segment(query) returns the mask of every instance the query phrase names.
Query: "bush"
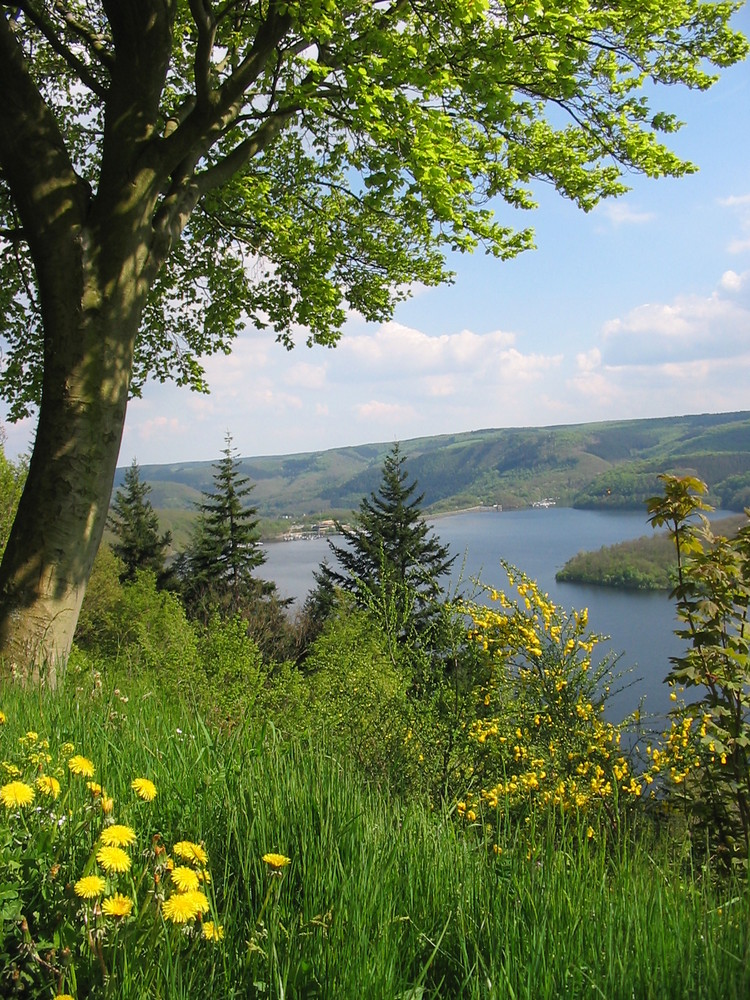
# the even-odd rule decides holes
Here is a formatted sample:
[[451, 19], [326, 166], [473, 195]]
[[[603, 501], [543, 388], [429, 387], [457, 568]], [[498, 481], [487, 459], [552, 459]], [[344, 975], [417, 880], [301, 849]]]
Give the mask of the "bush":
[[473, 782], [457, 809], [471, 824], [480, 818], [496, 827], [510, 816], [514, 821], [536, 809], [583, 813], [604, 808], [613, 820], [619, 800], [638, 798], [652, 779], [636, 777], [620, 745], [624, 724], [616, 726], [602, 719], [613, 665], [607, 658], [594, 667], [593, 652], [602, 637], [588, 631], [587, 611], [567, 613], [553, 604], [534, 582], [513, 567], [504, 563], [510, 586], [515, 587], [518, 597], [511, 598], [503, 592], [488, 587], [489, 607], [466, 601], [461, 607], [470, 620], [470, 635], [487, 656], [488, 680], [476, 692], [476, 713], [466, 732], [466, 752], [473, 766]]

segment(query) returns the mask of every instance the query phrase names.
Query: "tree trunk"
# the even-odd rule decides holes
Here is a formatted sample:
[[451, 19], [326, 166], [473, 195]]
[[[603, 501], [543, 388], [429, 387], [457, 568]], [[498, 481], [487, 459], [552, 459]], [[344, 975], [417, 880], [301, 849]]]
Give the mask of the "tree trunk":
[[81, 283], [71, 288], [68, 303], [59, 302], [45, 317], [45, 374], [38, 429], [26, 484], [0, 569], [0, 677], [44, 680], [54, 687], [60, 665], [67, 659], [93, 561], [104, 530], [125, 418], [134, 344], [143, 305], [134, 282], [127, 283], [133, 252], [118, 255], [127, 259], [117, 281], [107, 282], [108, 296], [99, 294], [101, 276], [85, 278], [87, 253], [81, 253]]

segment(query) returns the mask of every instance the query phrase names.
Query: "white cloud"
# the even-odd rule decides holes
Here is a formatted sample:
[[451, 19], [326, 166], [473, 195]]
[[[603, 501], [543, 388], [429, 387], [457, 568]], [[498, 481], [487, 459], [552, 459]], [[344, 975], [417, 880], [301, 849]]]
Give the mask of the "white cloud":
[[737, 254], [750, 250], [750, 193], [741, 195], [734, 195], [719, 199], [719, 204], [723, 206], [734, 210], [742, 235], [733, 237], [730, 241], [727, 248], [730, 253]]
[[295, 365], [288, 371], [284, 374], [284, 381], [291, 386], [297, 386], [301, 388], [314, 389], [320, 389], [325, 385], [326, 379], [326, 367], [323, 365], [317, 365], [306, 363], [300, 363]]
[[375, 372], [387, 373], [393, 378], [435, 373], [447, 368], [452, 371], [474, 366], [481, 360], [486, 364], [491, 364], [493, 359], [516, 340], [514, 334], [498, 330], [479, 335], [467, 329], [457, 333], [431, 336], [419, 330], [392, 321], [384, 324], [373, 333], [344, 337], [336, 352], [346, 360], [351, 377], [370, 376]]
[[412, 418], [416, 415], [412, 406], [395, 403], [389, 403], [377, 400], [370, 400], [369, 402], [358, 404], [355, 408], [357, 415], [362, 419], [381, 423], [385, 420], [399, 420]]
[[750, 272], [746, 272], [739, 274], [732, 270], [727, 270], [722, 276], [720, 280], [720, 284], [722, 288], [733, 293], [739, 291], [747, 281]]
[[648, 303], [636, 307], [623, 317], [608, 321], [602, 329], [602, 356], [605, 364], [614, 365], [692, 361], [704, 358], [730, 358], [747, 350], [750, 337], [750, 301], [739, 293], [746, 287], [743, 277], [726, 271], [720, 280], [720, 287], [707, 296], [689, 295], [679, 296], [670, 303]]
[[611, 201], [600, 204], [597, 208], [597, 212], [607, 218], [614, 226], [629, 225], [642, 225], [653, 221], [656, 217], [655, 213], [647, 211], [639, 210], [623, 201]]

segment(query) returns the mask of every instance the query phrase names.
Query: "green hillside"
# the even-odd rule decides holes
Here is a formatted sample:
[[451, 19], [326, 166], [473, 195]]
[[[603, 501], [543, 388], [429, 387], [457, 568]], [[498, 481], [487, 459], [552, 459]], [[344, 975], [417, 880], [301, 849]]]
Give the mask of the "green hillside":
[[[636, 508], [657, 491], [659, 472], [690, 472], [709, 482], [712, 504], [738, 510], [750, 503], [750, 411], [536, 428], [491, 429], [401, 441], [411, 475], [417, 477], [427, 511], [436, 513], [482, 505], [500, 505], [506, 509], [522, 507], [549, 497], [563, 506]], [[241, 459], [241, 471], [255, 483], [253, 499], [264, 521], [343, 515], [357, 507], [362, 496], [377, 488], [385, 455], [392, 441], [307, 453]], [[191, 511], [202, 490], [212, 488], [212, 462], [142, 466], [141, 477], [151, 485], [153, 506], [162, 511]], [[115, 487], [121, 484], [125, 468], [118, 470]]]

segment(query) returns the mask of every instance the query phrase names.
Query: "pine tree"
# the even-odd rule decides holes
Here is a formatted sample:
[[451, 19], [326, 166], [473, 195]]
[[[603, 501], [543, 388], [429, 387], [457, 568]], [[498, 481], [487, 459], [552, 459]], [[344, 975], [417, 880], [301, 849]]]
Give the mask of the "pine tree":
[[155, 573], [160, 584], [163, 585], [167, 577], [165, 566], [166, 551], [171, 543], [171, 532], [160, 534], [158, 517], [147, 496], [152, 491], [149, 485], [141, 480], [139, 467], [135, 458], [126, 472], [123, 487], [118, 490], [112, 503], [107, 525], [117, 538], [111, 549], [122, 561], [126, 568], [121, 581], [132, 581], [138, 569], [148, 569]]
[[394, 618], [402, 629], [407, 623], [419, 629], [431, 618], [430, 609], [441, 593], [440, 578], [447, 574], [455, 558], [431, 531], [422, 513], [423, 494], [416, 494], [417, 480], [410, 481], [405, 465], [406, 460], [397, 443], [385, 458], [379, 490], [362, 500], [351, 527], [336, 523], [345, 545], [329, 544], [340, 568], [336, 570], [324, 562], [315, 578], [321, 591], [338, 586], [353, 593], [360, 604], [378, 609], [380, 614]]
[[214, 464], [214, 491], [203, 493], [203, 502], [197, 505], [199, 513], [189, 550], [181, 561], [181, 571], [186, 580], [186, 596], [189, 602], [212, 603], [233, 612], [238, 611], [248, 593], [263, 585], [253, 579], [253, 571], [266, 560], [259, 543], [257, 509], [246, 502], [254, 487], [248, 478], [240, 474], [240, 461], [233, 448], [231, 435], [227, 433], [223, 458]]

